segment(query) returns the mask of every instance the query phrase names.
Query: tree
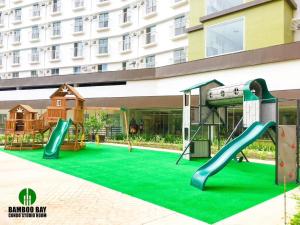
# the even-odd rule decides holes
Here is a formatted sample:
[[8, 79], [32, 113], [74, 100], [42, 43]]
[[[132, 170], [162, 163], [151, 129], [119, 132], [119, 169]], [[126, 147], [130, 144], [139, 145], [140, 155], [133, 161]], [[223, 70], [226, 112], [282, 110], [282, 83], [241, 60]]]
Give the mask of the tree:
[[101, 111], [101, 112], [95, 114], [89, 117], [89, 119], [85, 120], [84, 125], [85, 129], [87, 134], [91, 134], [94, 137], [101, 129], [105, 127], [109, 124], [109, 120], [108, 115]]

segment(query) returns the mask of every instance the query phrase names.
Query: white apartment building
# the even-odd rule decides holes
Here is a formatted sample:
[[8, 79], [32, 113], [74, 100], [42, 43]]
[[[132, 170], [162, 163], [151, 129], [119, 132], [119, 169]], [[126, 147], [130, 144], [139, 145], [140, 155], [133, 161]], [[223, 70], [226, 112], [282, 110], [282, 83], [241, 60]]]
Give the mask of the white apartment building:
[[50, 0], [0, 0], [0, 75], [2, 79], [30, 77], [39, 77], [55, 75], [75, 74], [157, 67], [178, 63], [186, 61], [188, 41], [186, 31], [186, 20], [189, 9], [188, 0]]

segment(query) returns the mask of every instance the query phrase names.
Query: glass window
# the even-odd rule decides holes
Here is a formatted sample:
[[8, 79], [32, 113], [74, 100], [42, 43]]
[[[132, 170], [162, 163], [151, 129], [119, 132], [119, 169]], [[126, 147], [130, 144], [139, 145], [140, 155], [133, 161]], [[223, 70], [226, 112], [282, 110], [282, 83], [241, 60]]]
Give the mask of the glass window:
[[146, 29], [146, 44], [154, 43], [156, 40], [156, 35], [155, 37], [156, 31], [156, 26], [152, 26], [147, 28]]
[[1, 32], [0, 35], [0, 45], [3, 45], [3, 36]]
[[19, 78], [19, 72], [13, 72], [12, 75], [13, 78]]
[[130, 22], [131, 18], [130, 11], [129, 7], [125, 8], [122, 10], [122, 23], [125, 23]]
[[146, 0], [145, 8], [146, 10], [146, 14], [153, 13], [151, 12], [156, 12], [157, 7], [156, 0]]
[[83, 43], [81, 42], [77, 42], [75, 43], [74, 44], [74, 51], [73, 56], [76, 57], [82, 57], [83, 55]]
[[240, 51], [244, 50], [244, 20], [242, 17], [241, 19], [230, 21], [220, 24], [209, 27], [206, 30], [206, 56], [208, 57]]
[[51, 59], [56, 60], [54, 59], [59, 59], [60, 55], [59, 52], [60, 54], [59, 50], [59, 46], [57, 45], [55, 45], [51, 47]]
[[123, 35], [122, 40], [122, 50], [125, 51], [126, 51], [131, 49], [131, 39], [129, 34], [125, 35]]
[[32, 48], [31, 51], [31, 62], [38, 62], [39, 60], [39, 55], [38, 48]]
[[84, 7], [84, 0], [74, 0], [74, 8], [79, 8]]
[[180, 35], [186, 33], [186, 17], [184, 16], [182, 16], [175, 19], [175, 36]]
[[74, 28], [74, 32], [82, 32], [83, 30], [83, 18], [81, 17], [76, 17], [75, 20]]
[[38, 77], [37, 70], [32, 70], [31, 73], [31, 77]]
[[59, 68], [52, 68], [51, 71], [51, 75], [59, 75]]
[[15, 42], [20, 42], [21, 37], [21, 33], [20, 29], [16, 29], [18, 30], [14, 30], [13, 33], [14, 37], [13, 35], [14, 41]]
[[98, 53], [101, 54], [107, 54], [108, 52], [108, 38], [101, 38], [103, 39], [99, 39], [99, 49]]
[[55, 36], [60, 36], [61, 34], [61, 22], [59, 21], [55, 22], [53, 22], [52, 27], [52, 35]]
[[34, 39], [39, 39], [39, 27], [38, 26], [34, 26], [32, 27], [32, 31], [31, 38]]
[[16, 8], [18, 9], [15, 9], [14, 13], [14, 17], [15, 21], [21, 21], [22, 17], [22, 9], [20, 8]]
[[108, 27], [109, 19], [109, 14], [107, 13], [103, 13], [99, 14], [99, 28], [104, 28]]
[[209, 14], [224, 10], [238, 5], [243, 3], [243, 0], [206, 0], [206, 13]]
[[81, 66], [76, 66], [74, 67], [73, 68], [73, 73], [76, 74], [80, 74], [81, 72]]
[[107, 70], [107, 64], [99, 64], [98, 67], [98, 72], [106, 72]]
[[145, 62], [146, 60], [146, 68], [151, 68], [155, 67], [155, 56], [154, 55], [146, 57]]
[[61, 10], [61, 0], [53, 0], [53, 5], [52, 12], [54, 13], [62, 11]]
[[13, 51], [13, 64], [19, 64], [20, 62], [20, 51]]
[[0, 53], [0, 65], [3, 65], [3, 53]]
[[32, 17], [39, 17], [40, 15], [40, 5], [38, 4], [34, 4], [32, 7]]
[[126, 61], [122, 62], [122, 70], [126, 70], [127, 69], [127, 65], [128, 63], [129, 62]]
[[182, 48], [182, 49], [175, 50], [174, 53], [174, 64], [181, 63], [187, 62], [186, 61], [186, 53], [185, 49]]

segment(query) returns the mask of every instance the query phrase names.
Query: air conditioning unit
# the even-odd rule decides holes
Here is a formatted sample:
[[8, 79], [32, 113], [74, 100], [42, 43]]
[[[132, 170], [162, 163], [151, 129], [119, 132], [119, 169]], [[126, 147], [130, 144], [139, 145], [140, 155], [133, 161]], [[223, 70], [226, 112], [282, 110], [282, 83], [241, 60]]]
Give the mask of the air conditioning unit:
[[43, 70], [39, 70], [39, 74], [41, 75], [45, 72]]
[[93, 45], [97, 45], [98, 43], [98, 41], [97, 40], [93, 40], [92, 43]]
[[300, 18], [296, 18], [292, 19], [291, 25], [291, 29], [295, 31], [298, 30], [300, 30]]
[[87, 72], [88, 70], [87, 66], [82, 66], [81, 68], [83, 69], [81, 70]]
[[88, 46], [89, 44], [89, 42], [85, 42], [84, 45]]
[[85, 21], [89, 21], [89, 17], [88, 16], [84, 18]]

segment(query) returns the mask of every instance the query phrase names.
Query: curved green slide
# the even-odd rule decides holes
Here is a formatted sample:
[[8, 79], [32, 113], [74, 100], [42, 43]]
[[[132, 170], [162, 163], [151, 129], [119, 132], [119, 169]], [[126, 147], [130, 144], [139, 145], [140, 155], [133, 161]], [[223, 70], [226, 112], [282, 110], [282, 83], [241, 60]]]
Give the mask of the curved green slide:
[[49, 140], [44, 149], [44, 153], [43, 158], [46, 159], [57, 159], [59, 154], [60, 147], [64, 140], [66, 134], [70, 125], [72, 124], [72, 120], [70, 119], [66, 121], [61, 119], [60, 118], [56, 126], [51, 135]]
[[277, 122], [271, 121], [269, 123], [263, 124], [259, 122], [255, 122], [249, 127], [240, 135], [236, 138], [231, 141], [226, 145], [212, 158], [197, 170], [193, 176], [191, 180], [191, 184], [199, 189], [204, 190], [205, 184], [208, 178], [219, 172], [221, 170], [240, 152], [245, 148], [256, 140], [260, 138], [269, 128], [275, 126]]

